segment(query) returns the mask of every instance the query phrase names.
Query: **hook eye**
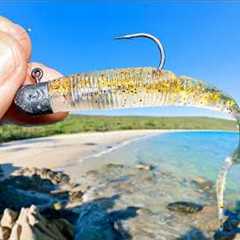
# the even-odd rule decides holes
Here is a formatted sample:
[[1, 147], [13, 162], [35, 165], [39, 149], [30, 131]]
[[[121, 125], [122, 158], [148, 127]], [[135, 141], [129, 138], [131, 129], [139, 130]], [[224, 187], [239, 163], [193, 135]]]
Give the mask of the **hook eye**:
[[161, 71], [163, 69], [165, 62], [165, 57], [166, 59], [164, 48], [162, 44], [159, 39], [154, 36], [150, 34], [144, 33], [136, 33], [134, 34], [130, 34], [117, 37], [116, 37], [113, 39], [119, 40], [124, 39], [141, 38], [147, 38], [153, 41], [157, 46], [159, 50], [160, 56], [160, 61], [158, 67], [159, 70]]
[[33, 70], [32, 68], [31, 75], [32, 79], [35, 80], [36, 84], [39, 83], [43, 76], [43, 70], [40, 68], [34, 68]]

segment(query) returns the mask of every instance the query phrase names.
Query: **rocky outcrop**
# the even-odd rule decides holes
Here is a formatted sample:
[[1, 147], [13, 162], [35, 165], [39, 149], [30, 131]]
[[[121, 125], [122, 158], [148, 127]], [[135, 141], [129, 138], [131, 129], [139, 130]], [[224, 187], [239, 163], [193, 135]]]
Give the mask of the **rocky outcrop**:
[[[0, 183], [1, 194], [0, 205], [4, 211], [0, 223], [0, 240], [86, 240], [130, 239], [134, 240], [147, 239], [166, 239], [170, 240], [177, 239], [192, 239], [203, 240], [210, 239], [223, 240], [238, 239], [238, 234], [233, 237], [232, 231], [238, 226], [231, 223], [225, 228], [226, 232], [214, 234], [218, 228], [216, 201], [212, 194], [214, 187], [213, 183], [202, 177], [191, 178], [187, 179], [176, 176], [170, 171], [164, 171], [147, 164], [142, 163], [132, 166], [109, 163], [98, 169], [92, 170], [79, 177], [80, 184], [72, 184], [68, 175], [48, 169], [28, 168], [20, 170]], [[40, 213], [35, 206], [28, 208], [21, 208], [33, 204], [32, 196], [52, 200], [48, 202], [33, 203], [40, 207]], [[73, 234], [73, 226], [76, 222], [75, 231]], [[6, 208], [6, 207], [16, 210], [16, 212]]]
[[73, 239], [73, 227], [70, 223], [63, 219], [57, 219], [49, 220], [43, 217], [39, 212], [36, 206], [33, 205], [29, 208], [22, 208], [19, 214], [9, 209], [5, 209], [4, 213], [1, 220], [0, 233], [0, 240], [60, 240], [69, 240]]
[[71, 191], [69, 194], [69, 198], [70, 202], [80, 202], [84, 199], [83, 198], [84, 193], [80, 190], [76, 191]]
[[30, 177], [34, 176], [38, 176], [44, 179], [50, 180], [53, 184], [71, 184], [70, 181], [70, 177], [62, 172], [58, 171], [54, 171], [50, 169], [46, 168], [25, 168], [21, 169], [16, 172], [15, 171], [15, 175], [26, 176]]
[[6, 208], [4, 211], [1, 221], [1, 223], [0, 223], [2, 227], [10, 228], [10, 230], [13, 226], [17, 218], [18, 214], [14, 211], [13, 211], [10, 209]]

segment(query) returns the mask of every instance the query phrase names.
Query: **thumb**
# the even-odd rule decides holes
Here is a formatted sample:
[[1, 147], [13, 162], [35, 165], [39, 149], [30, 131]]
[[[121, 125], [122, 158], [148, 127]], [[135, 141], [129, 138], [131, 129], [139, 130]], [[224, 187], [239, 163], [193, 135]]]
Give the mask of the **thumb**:
[[25, 79], [26, 75], [27, 68], [26, 57], [23, 48], [18, 41], [6, 33], [0, 31], [0, 120], [10, 106], [12, 102], [17, 90], [22, 84]]

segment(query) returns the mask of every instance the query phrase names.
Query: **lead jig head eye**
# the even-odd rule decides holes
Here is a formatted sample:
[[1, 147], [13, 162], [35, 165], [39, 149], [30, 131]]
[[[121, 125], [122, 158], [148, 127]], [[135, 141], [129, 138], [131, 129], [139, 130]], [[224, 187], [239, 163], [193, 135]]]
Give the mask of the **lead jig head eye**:
[[33, 70], [32, 68], [31, 75], [32, 79], [35, 80], [36, 83], [39, 83], [43, 76], [43, 70], [40, 68], [34, 68]]

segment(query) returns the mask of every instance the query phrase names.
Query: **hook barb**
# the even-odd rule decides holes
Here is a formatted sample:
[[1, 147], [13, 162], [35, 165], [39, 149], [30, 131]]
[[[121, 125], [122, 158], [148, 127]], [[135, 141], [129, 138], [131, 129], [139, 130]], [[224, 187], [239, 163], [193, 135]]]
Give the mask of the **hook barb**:
[[116, 37], [113, 39], [118, 40], [126, 39], [139, 38], [147, 38], [155, 42], [159, 50], [160, 56], [160, 60], [158, 68], [160, 70], [162, 70], [164, 66], [165, 62], [165, 53], [164, 48], [162, 44], [159, 39], [154, 36], [150, 34], [144, 33], [136, 33], [134, 34], [129, 34], [121, 36]]

